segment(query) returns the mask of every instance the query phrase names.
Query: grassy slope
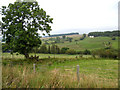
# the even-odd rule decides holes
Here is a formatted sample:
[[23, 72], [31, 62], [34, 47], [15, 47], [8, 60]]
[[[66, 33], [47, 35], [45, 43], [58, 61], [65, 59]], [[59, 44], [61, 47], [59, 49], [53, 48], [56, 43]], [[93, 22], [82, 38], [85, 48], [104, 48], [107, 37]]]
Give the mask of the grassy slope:
[[57, 43], [58, 46], [63, 47], [68, 47], [72, 49], [79, 50], [83, 50], [87, 49], [92, 50], [102, 48], [104, 48], [103, 42], [108, 42], [109, 40], [112, 44], [112, 47], [117, 49], [118, 45], [118, 40], [112, 41], [114, 40], [110, 40], [112, 39], [108, 37], [103, 37], [89, 38], [88, 37], [83, 40], [77, 42], [77, 45], [75, 41], [74, 43], [74, 41], [70, 43], [68, 42], [67, 42], [63, 44], [64, 43], [58, 44]]
[[[65, 55], [61, 54], [59, 55], [55, 55], [56, 59], [52, 58], [54, 57], [54, 54], [38, 54], [36, 55], [41, 57], [42, 63], [39, 64], [39, 62], [37, 63], [38, 65], [38, 67], [36, 67], [36, 72], [37, 73], [33, 74], [33, 65], [31, 62], [30, 64], [24, 63], [24, 59], [23, 61], [24, 56], [22, 55], [17, 55], [19, 56], [14, 55], [14, 58], [9, 59], [11, 60], [6, 60], [11, 57], [11, 55], [6, 53], [5, 53], [1, 56], [3, 56], [3, 62], [6, 63], [9, 61], [15, 61], [16, 63], [20, 61], [20, 62], [25, 64], [21, 65], [13, 65], [11, 68], [8, 63], [6, 66], [5, 67], [3, 63], [3, 67], [2, 68], [4, 72], [2, 77], [3, 79], [3, 88], [7, 88], [10, 87], [12, 88], [17, 87], [34, 88], [57, 87], [65, 87], [72, 88], [70, 87], [77, 88], [82, 88], [80, 87], [93, 88], [97, 87], [99, 88], [103, 87], [108, 87], [113, 88], [118, 86], [118, 60], [112, 60], [106, 59], [98, 60], [94, 60], [90, 58], [88, 60], [83, 58], [83, 59], [78, 58], [77, 60], [76, 55]], [[68, 47], [72, 49], [79, 50], [89, 49], [90, 50], [101, 48], [102, 48], [105, 46], [101, 43], [109, 41], [112, 43], [112, 47], [117, 49], [118, 45], [118, 40], [111, 40], [111, 38], [107, 37], [97, 37], [92, 39], [91, 38], [87, 38], [81, 41], [79, 41], [78, 40], [77, 45], [74, 41], [70, 43], [68, 42], [63, 43], [59, 43], [57, 44], [61, 47]], [[76, 65], [80, 65], [80, 83], [77, 82], [76, 73]], [[48, 68], [44, 70], [45, 69], [40, 69], [39, 66], [43, 68], [45, 68], [41, 65], [47, 65]], [[74, 40], [78, 39], [78, 37], [74, 37]], [[48, 60], [48, 56], [53, 57], [49, 59]], [[49, 68], [49, 63], [51, 63], [51, 65]], [[69, 69], [69, 71], [66, 71], [66, 69]], [[89, 56], [83, 56], [86, 57], [91, 57]]]
[[[109, 37], [100, 37], [90, 38], [88, 37], [83, 40], [79, 40], [79, 38], [81, 37], [79, 36], [75, 37], [73, 37], [73, 40], [72, 42], [65, 41], [64, 43], [57, 43], [57, 44], [60, 48], [65, 47], [69, 47], [70, 49], [74, 49], [78, 51], [87, 49], [92, 50], [102, 48], [104, 48], [103, 42], [108, 42], [108, 41], [112, 43], [112, 47], [116, 49], [118, 49], [118, 38], [115, 39], [117, 40], [111, 40], [111, 38]], [[76, 42], [74, 40], [78, 40], [80, 41], [78, 41], [76, 45]]]

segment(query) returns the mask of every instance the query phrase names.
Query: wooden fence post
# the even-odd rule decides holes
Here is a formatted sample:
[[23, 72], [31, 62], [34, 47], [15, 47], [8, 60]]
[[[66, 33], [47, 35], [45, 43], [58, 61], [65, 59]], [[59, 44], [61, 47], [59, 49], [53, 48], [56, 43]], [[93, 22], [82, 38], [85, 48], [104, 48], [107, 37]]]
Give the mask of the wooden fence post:
[[35, 74], [35, 64], [33, 64], [33, 69]]
[[79, 74], [79, 65], [77, 65], [77, 75], [78, 83], [80, 81]]

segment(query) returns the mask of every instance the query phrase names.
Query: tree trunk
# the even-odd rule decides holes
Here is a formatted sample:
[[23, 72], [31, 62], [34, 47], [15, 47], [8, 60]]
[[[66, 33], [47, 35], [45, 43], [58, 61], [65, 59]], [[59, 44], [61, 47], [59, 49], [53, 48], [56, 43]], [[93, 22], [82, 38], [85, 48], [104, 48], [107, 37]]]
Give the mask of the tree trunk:
[[27, 53], [24, 54], [26, 59], [30, 58], [29, 57], [29, 54]]

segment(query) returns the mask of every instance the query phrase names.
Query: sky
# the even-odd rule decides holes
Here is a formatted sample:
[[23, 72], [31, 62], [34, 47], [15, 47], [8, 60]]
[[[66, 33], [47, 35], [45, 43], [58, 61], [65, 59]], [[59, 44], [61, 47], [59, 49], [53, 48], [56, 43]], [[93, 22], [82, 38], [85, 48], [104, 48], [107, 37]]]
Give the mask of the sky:
[[[41, 8], [43, 8], [49, 16], [50, 15], [53, 19], [53, 24], [51, 24], [52, 30], [50, 34], [71, 33], [72, 32], [79, 32], [80, 34], [87, 33], [95, 31], [110, 31], [117, 30], [118, 28], [118, 3], [120, 0], [37, 0]], [[0, 0], [0, 6], [7, 5], [10, 3], [12, 3], [16, 0]]]

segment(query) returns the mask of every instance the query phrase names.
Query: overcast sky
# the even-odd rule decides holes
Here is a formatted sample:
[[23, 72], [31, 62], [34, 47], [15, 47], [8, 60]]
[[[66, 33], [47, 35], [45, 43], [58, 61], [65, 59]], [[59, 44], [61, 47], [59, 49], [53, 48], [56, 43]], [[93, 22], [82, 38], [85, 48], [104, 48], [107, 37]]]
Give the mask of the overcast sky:
[[[68, 33], [75, 32], [79, 32], [80, 34], [92, 32], [90, 31], [100, 31], [113, 30], [117, 30], [118, 28], [118, 3], [120, 0], [37, 0], [39, 3], [40, 7], [44, 9], [48, 15], [49, 15], [54, 19], [53, 21], [51, 34]], [[0, 0], [0, 6], [7, 5], [10, 3], [12, 3], [16, 0]]]

